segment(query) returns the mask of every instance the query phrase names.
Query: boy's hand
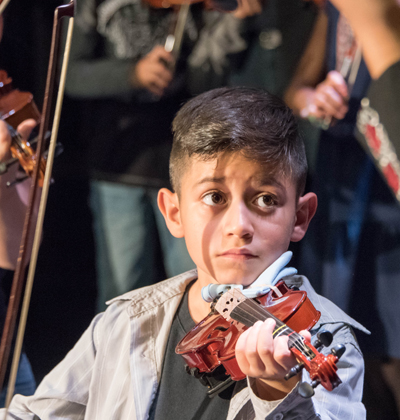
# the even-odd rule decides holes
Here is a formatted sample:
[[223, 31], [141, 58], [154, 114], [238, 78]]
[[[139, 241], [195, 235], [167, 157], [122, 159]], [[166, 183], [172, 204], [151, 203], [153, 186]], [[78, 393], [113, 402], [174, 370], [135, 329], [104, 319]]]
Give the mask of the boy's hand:
[[[236, 347], [236, 358], [240, 368], [244, 374], [250, 377], [258, 379], [256, 392], [260, 398], [271, 401], [281, 399], [290, 392], [300, 379], [299, 374], [287, 381], [284, 378], [290, 369], [298, 363], [296, 359], [288, 347], [288, 337], [278, 337], [274, 339], [272, 334], [275, 327], [275, 320], [268, 319], [264, 322], [259, 321], [255, 325], [244, 332], [239, 338]], [[311, 338], [309, 331], [301, 331], [301, 335], [308, 339]]]
[[344, 118], [348, 110], [348, 90], [347, 85], [341, 74], [336, 71], [330, 71], [324, 81], [317, 85], [307, 107], [301, 110], [300, 114], [303, 118], [312, 117], [318, 119], [331, 118], [335, 118], [339, 120]]
[[132, 84], [134, 87], [147, 89], [154, 94], [161, 97], [172, 80], [173, 76], [172, 72], [167, 67], [168, 63], [173, 63], [173, 56], [168, 52], [162, 46], [158, 45], [153, 48], [149, 53], [136, 64], [132, 76]]

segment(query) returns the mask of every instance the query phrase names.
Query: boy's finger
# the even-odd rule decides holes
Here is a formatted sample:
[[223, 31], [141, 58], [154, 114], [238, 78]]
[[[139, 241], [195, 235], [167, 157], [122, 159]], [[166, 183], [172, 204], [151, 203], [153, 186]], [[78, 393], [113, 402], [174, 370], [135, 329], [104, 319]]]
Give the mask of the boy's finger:
[[260, 331], [260, 337], [258, 343], [257, 351], [264, 363], [265, 364], [269, 362], [273, 356], [274, 348], [273, 331], [275, 327], [276, 323], [273, 319], [267, 319], [262, 325]]
[[311, 341], [311, 336], [310, 332], [306, 330], [302, 330], [301, 332], [300, 330], [300, 335], [301, 335], [309, 341]]
[[262, 336], [263, 322], [257, 322], [253, 327], [248, 330], [249, 332], [247, 338], [246, 346], [245, 351], [245, 356], [247, 359], [251, 372], [251, 376], [257, 376], [261, 375], [265, 368], [265, 366], [259, 355], [258, 350], [258, 343]]
[[249, 364], [247, 359], [245, 356], [245, 352], [248, 334], [249, 334], [250, 330], [246, 330], [245, 332], [240, 335], [235, 348], [235, 355], [239, 366], [243, 373], [247, 374], [249, 370]]
[[275, 360], [280, 367], [282, 375], [286, 374], [288, 370], [296, 364], [296, 361], [292, 353], [289, 349], [288, 344], [288, 336], [282, 337], [275, 338], [275, 347], [274, 356]]

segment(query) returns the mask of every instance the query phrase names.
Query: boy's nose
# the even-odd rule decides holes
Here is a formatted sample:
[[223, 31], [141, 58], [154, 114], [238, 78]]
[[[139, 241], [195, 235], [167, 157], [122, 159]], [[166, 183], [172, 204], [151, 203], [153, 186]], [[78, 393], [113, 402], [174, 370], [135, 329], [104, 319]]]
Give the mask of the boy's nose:
[[240, 238], [252, 237], [254, 232], [253, 226], [251, 218], [251, 213], [247, 206], [243, 203], [237, 204], [232, 203], [225, 215], [225, 233], [228, 235], [232, 235], [236, 236]]

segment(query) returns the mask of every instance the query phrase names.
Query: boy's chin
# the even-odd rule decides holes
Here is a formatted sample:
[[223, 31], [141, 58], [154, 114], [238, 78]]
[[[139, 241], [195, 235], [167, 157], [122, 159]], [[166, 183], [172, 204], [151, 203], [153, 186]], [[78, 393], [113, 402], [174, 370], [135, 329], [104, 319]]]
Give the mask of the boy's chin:
[[245, 287], [249, 286], [255, 281], [258, 276], [257, 272], [250, 271], [246, 271], [242, 272], [237, 270], [227, 270], [218, 276], [217, 282], [220, 284], [235, 284], [242, 285]]

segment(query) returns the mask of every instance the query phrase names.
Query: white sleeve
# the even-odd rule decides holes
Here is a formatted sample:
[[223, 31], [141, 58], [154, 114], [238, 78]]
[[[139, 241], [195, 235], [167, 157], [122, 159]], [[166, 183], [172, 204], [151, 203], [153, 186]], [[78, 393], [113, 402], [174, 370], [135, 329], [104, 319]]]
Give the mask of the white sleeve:
[[[74, 347], [66, 356], [43, 380], [33, 396], [27, 397], [20, 395], [16, 395], [11, 402], [7, 419], [32, 420], [38, 418], [45, 420], [59, 420], [67, 418], [70, 420], [76, 420], [84, 418], [94, 363], [96, 355], [96, 341], [97, 328], [102, 319], [103, 314], [99, 314], [94, 319], [89, 327], [84, 333]], [[5, 410], [3, 408], [0, 412], [0, 418], [4, 417]]]

